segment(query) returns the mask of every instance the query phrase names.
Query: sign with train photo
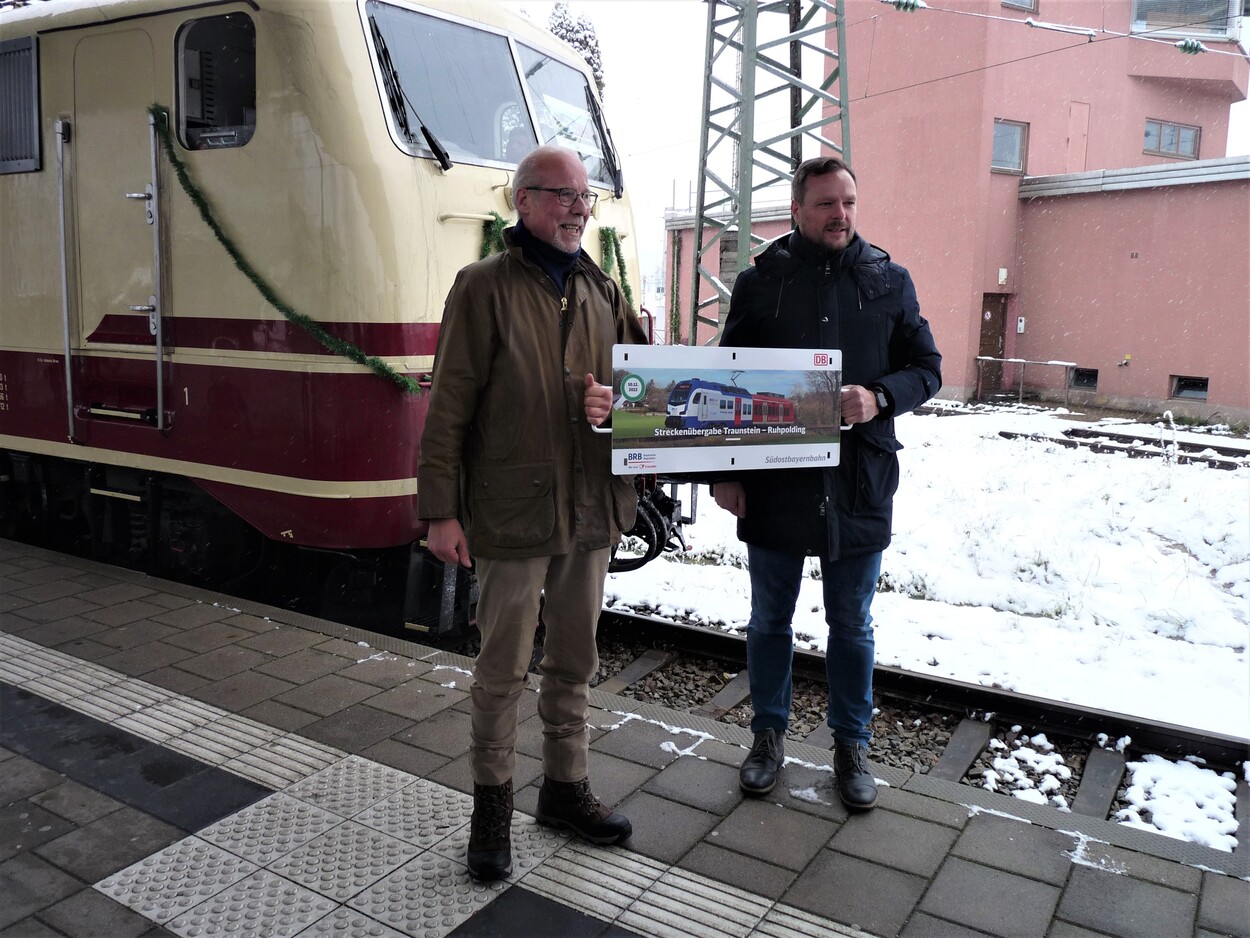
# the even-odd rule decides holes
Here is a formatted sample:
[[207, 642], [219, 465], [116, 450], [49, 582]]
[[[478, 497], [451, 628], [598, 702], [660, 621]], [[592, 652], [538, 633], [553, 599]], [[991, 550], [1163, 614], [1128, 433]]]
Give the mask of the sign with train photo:
[[841, 358], [840, 350], [616, 345], [613, 354], [612, 466], [615, 474], [717, 472], [750, 469], [830, 466], [839, 463]]

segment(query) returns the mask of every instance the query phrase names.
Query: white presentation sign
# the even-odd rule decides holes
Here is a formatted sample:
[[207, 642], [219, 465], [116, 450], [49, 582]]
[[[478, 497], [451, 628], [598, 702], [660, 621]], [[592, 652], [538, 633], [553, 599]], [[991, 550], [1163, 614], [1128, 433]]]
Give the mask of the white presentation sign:
[[612, 417], [613, 472], [617, 474], [650, 473], [688, 473], [750, 469], [830, 466], [838, 464], [840, 435], [841, 352], [827, 349], [781, 349], [616, 345], [613, 350], [614, 407]]

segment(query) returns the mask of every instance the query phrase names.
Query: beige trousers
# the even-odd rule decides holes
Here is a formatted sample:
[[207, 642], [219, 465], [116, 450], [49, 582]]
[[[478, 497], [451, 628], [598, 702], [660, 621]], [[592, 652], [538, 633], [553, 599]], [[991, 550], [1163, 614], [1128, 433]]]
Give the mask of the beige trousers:
[[543, 772], [554, 781], [574, 782], [588, 777], [588, 735], [589, 681], [598, 669], [596, 634], [610, 552], [609, 548], [550, 557], [515, 559], [475, 559], [480, 591], [476, 619], [482, 636], [471, 689], [471, 769], [475, 784], [500, 785], [513, 777], [519, 703], [532, 657], [542, 595], [542, 618], [546, 629], [541, 662], [538, 712], [543, 724]]

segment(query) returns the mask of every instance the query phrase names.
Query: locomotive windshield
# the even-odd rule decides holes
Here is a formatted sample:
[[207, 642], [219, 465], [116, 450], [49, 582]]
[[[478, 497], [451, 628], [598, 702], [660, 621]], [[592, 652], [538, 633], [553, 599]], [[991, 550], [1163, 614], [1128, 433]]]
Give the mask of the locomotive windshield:
[[[511, 43], [505, 34], [380, 2], [369, 2], [365, 8], [377, 36], [376, 49], [394, 121], [400, 135], [422, 155], [444, 148], [451, 162], [515, 164], [541, 142], [564, 146], [579, 154], [591, 179], [619, 189], [619, 174], [599, 109], [584, 75], [575, 68], [529, 46]], [[528, 101], [517, 66], [528, 85]], [[514, 47], [521, 62], [514, 60]]]
[[604, 138], [606, 131], [599, 123], [596, 102], [582, 73], [542, 52], [520, 44], [519, 49], [523, 70], [537, 116], [541, 142], [564, 146], [577, 152], [582, 160], [589, 178], [608, 184], [615, 183], [615, 168], [611, 161], [610, 149]]
[[[537, 142], [506, 36], [386, 4], [368, 3], [367, 10], [384, 40], [402, 100], [394, 105], [396, 123], [426, 126], [455, 162], [515, 162]], [[424, 143], [408, 133], [410, 143]], [[405, 103], [407, 114], [399, 109]]]

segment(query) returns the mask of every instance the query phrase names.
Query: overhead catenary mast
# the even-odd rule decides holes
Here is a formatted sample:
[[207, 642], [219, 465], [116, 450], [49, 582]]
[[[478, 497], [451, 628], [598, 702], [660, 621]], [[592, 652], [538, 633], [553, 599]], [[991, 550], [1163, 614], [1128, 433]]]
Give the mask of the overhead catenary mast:
[[[753, 207], [766, 195], [776, 201], [789, 199], [789, 182], [801, 159], [832, 151], [850, 163], [850, 135], [847, 94], [843, 0], [707, 0], [708, 13], [698, 181], [694, 223], [694, 261], [691, 274], [691, 310], [686, 340], [690, 345], [714, 343], [723, 323], [733, 282], [763, 242], [750, 234]], [[714, 293], [702, 300], [707, 284]], [[805, 61], [810, 78], [803, 78]]]

